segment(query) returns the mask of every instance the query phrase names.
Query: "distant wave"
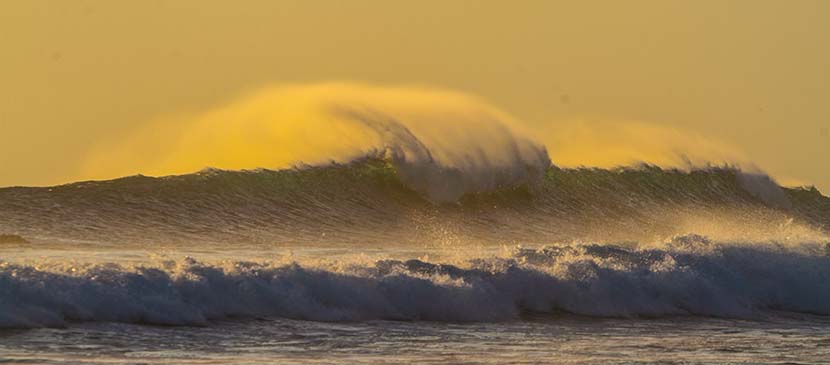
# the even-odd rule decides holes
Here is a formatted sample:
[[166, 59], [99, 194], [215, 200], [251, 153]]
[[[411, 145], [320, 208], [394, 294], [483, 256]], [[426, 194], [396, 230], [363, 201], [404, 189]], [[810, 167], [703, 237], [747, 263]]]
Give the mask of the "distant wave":
[[136, 172], [158, 176], [191, 172], [206, 166], [233, 169], [265, 167], [284, 168], [296, 164], [322, 165], [332, 161], [344, 163], [367, 157], [385, 158], [396, 165], [401, 180], [433, 201], [454, 201], [465, 193], [491, 190], [502, 185], [520, 184], [540, 175], [551, 163], [544, 146], [528, 138], [519, 124], [508, 114], [475, 97], [452, 91], [418, 87], [383, 87], [351, 83], [324, 83], [308, 85], [285, 85], [266, 88], [219, 107], [189, 116], [172, 116], [143, 124], [123, 139], [98, 141], [102, 144], [93, 148], [83, 168], [82, 177], [113, 177]]
[[645, 166], [614, 169], [565, 169], [551, 167], [534, 180], [494, 187], [494, 190], [465, 194], [452, 203], [436, 203], [401, 180], [399, 166], [387, 159], [369, 158], [351, 163], [280, 170], [229, 171], [210, 169], [193, 174], [158, 178], [135, 176], [106, 181], [89, 181], [47, 188], [0, 188], [0, 233], [17, 234], [31, 241], [75, 240], [108, 243], [188, 242], [203, 244], [213, 242], [304, 242], [425, 244], [451, 240], [500, 243], [546, 243], [577, 240], [601, 242], [616, 241], [652, 241], [679, 234], [700, 233], [717, 240], [776, 240], [793, 242], [827, 239], [830, 228], [830, 200], [814, 189], [780, 187], [766, 176], [747, 174], [736, 169], [713, 167], [684, 171]]
[[449, 321], [499, 321], [519, 319], [525, 314], [547, 314], [566, 313], [601, 317], [712, 316], [730, 318], [760, 318], [782, 312], [830, 315], [830, 258], [826, 244], [805, 244], [795, 247], [756, 243], [717, 243], [693, 234], [672, 239], [656, 249], [634, 249], [604, 245], [557, 245], [535, 250], [518, 249], [506, 258], [472, 258], [460, 266], [416, 260], [403, 261], [387, 260], [368, 265], [357, 262], [339, 269], [291, 264], [237, 262], [216, 267], [190, 259], [160, 262], [154, 267], [127, 268], [114, 264], [82, 266], [72, 263], [50, 269], [6, 263], [0, 264], [0, 328], [17, 327], [62, 326], [68, 321], [112, 321], [175, 325], [203, 325], [214, 319], [276, 317], [330, 321], [346, 321], [375, 319]]

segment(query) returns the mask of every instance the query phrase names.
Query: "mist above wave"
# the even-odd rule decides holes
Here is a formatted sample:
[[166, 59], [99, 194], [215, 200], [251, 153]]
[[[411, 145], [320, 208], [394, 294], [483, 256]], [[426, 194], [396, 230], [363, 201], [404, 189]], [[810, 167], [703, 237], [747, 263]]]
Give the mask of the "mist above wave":
[[169, 117], [149, 122], [136, 130], [125, 140], [105, 142], [92, 153], [80, 178], [110, 178], [138, 173], [156, 176], [194, 172], [208, 166], [223, 169], [285, 168], [297, 165], [318, 165], [333, 162], [345, 163], [368, 157], [388, 158], [396, 164], [404, 183], [435, 201], [453, 201], [465, 193], [490, 190], [503, 186], [521, 184], [538, 177], [551, 165], [545, 147], [528, 139], [513, 118], [506, 113], [476, 98], [456, 92], [418, 87], [378, 87], [358, 84], [330, 83], [324, 84], [268, 88], [221, 107], [202, 113]]
[[400, 181], [435, 202], [456, 202], [462, 195], [536, 183], [551, 165], [548, 149], [561, 161], [552, 161], [567, 167], [592, 166], [611, 167], [641, 163], [655, 164], [667, 168], [699, 169], [713, 163], [741, 166], [750, 173], [741, 180], [747, 190], [772, 205], [786, 207], [790, 204], [775, 182], [759, 170], [736, 150], [724, 144], [691, 132], [633, 122], [554, 122], [532, 128], [482, 100], [464, 93], [424, 87], [385, 87], [342, 82], [268, 87], [207, 111], [161, 117], [142, 124], [124, 138], [102, 142], [93, 149], [77, 179], [111, 178], [139, 173], [154, 176], [191, 173], [207, 167], [229, 170], [262, 168], [283, 169], [298, 166], [323, 166], [333, 163], [344, 164], [369, 158], [385, 159], [396, 164]]

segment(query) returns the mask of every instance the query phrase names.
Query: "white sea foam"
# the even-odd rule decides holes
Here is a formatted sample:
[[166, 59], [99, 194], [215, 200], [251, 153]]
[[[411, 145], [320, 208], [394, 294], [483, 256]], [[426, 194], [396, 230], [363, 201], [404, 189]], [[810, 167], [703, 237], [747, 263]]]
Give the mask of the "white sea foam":
[[658, 249], [629, 249], [605, 245], [564, 245], [533, 249], [518, 249], [502, 257], [468, 258], [453, 264], [432, 263], [427, 260], [383, 260], [367, 263], [357, 261], [331, 266], [316, 263], [238, 262], [208, 265], [189, 258], [139, 267], [114, 264], [37, 266], [7, 263], [0, 264], [0, 327], [62, 326], [69, 321], [111, 321], [177, 325], [205, 325], [212, 320], [233, 317], [277, 317], [327, 321], [346, 321], [376, 319], [450, 321], [498, 321], [519, 319], [526, 312], [549, 314], [564, 312], [588, 316], [656, 316], [693, 315], [756, 319], [777, 311], [830, 315], [830, 261], [825, 244], [809, 243], [797, 245], [717, 243], [695, 235], [675, 238]]

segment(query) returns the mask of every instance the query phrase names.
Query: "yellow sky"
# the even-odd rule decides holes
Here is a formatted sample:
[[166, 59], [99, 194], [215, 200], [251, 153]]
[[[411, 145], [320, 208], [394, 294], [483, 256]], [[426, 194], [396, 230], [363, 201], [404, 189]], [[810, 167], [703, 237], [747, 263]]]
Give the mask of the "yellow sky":
[[63, 183], [75, 178], [94, 146], [126, 138], [139, 126], [160, 116], [206, 110], [269, 85], [353, 81], [382, 85], [421, 85], [456, 90], [479, 96], [537, 129], [555, 133], [558, 123], [577, 120], [605, 124], [629, 120], [667, 130], [682, 130], [694, 135], [687, 144], [712, 138], [735, 149], [784, 182], [811, 183], [830, 193], [830, 46], [830, 1], [482, 1], [99, 1], [16, 1], [0, 1], [0, 186]]

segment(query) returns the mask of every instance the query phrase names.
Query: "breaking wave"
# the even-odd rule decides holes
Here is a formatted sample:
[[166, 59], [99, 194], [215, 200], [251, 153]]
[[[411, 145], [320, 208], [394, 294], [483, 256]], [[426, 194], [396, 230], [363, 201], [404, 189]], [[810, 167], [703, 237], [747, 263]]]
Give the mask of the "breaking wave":
[[572, 314], [605, 317], [710, 316], [733, 318], [762, 318], [784, 312], [830, 315], [830, 258], [827, 244], [803, 244], [796, 247], [773, 244], [717, 243], [695, 234], [673, 238], [657, 248], [628, 248], [616, 245], [576, 244], [546, 246], [538, 249], [516, 249], [508, 255], [467, 259], [455, 264], [432, 263], [427, 260], [380, 260], [373, 263], [347, 262], [336, 265], [265, 262], [227, 262], [223, 264], [205, 264], [192, 259], [159, 262], [153, 266], [125, 267], [117, 264], [38, 266], [0, 263], [0, 327], [63, 326], [69, 321], [113, 321], [173, 325], [203, 325], [217, 319], [274, 317], [330, 321], [371, 320], [490, 321], [516, 320], [528, 315]]
[[123, 139], [102, 141], [86, 162], [80, 179], [122, 176], [138, 172], [154, 176], [187, 173], [209, 166], [223, 169], [268, 168], [287, 168], [293, 165], [325, 165], [331, 162], [346, 163], [365, 157], [384, 158], [395, 164], [401, 179], [410, 187], [434, 201], [453, 201], [465, 193], [491, 190], [500, 186], [520, 184], [538, 177], [551, 164], [545, 147], [529, 139], [510, 115], [472, 96], [457, 92], [427, 88], [405, 87], [382, 87], [350, 83], [325, 83], [310, 85], [280, 86], [264, 89], [223, 106], [190, 116], [173, 116], [146, 123]]

